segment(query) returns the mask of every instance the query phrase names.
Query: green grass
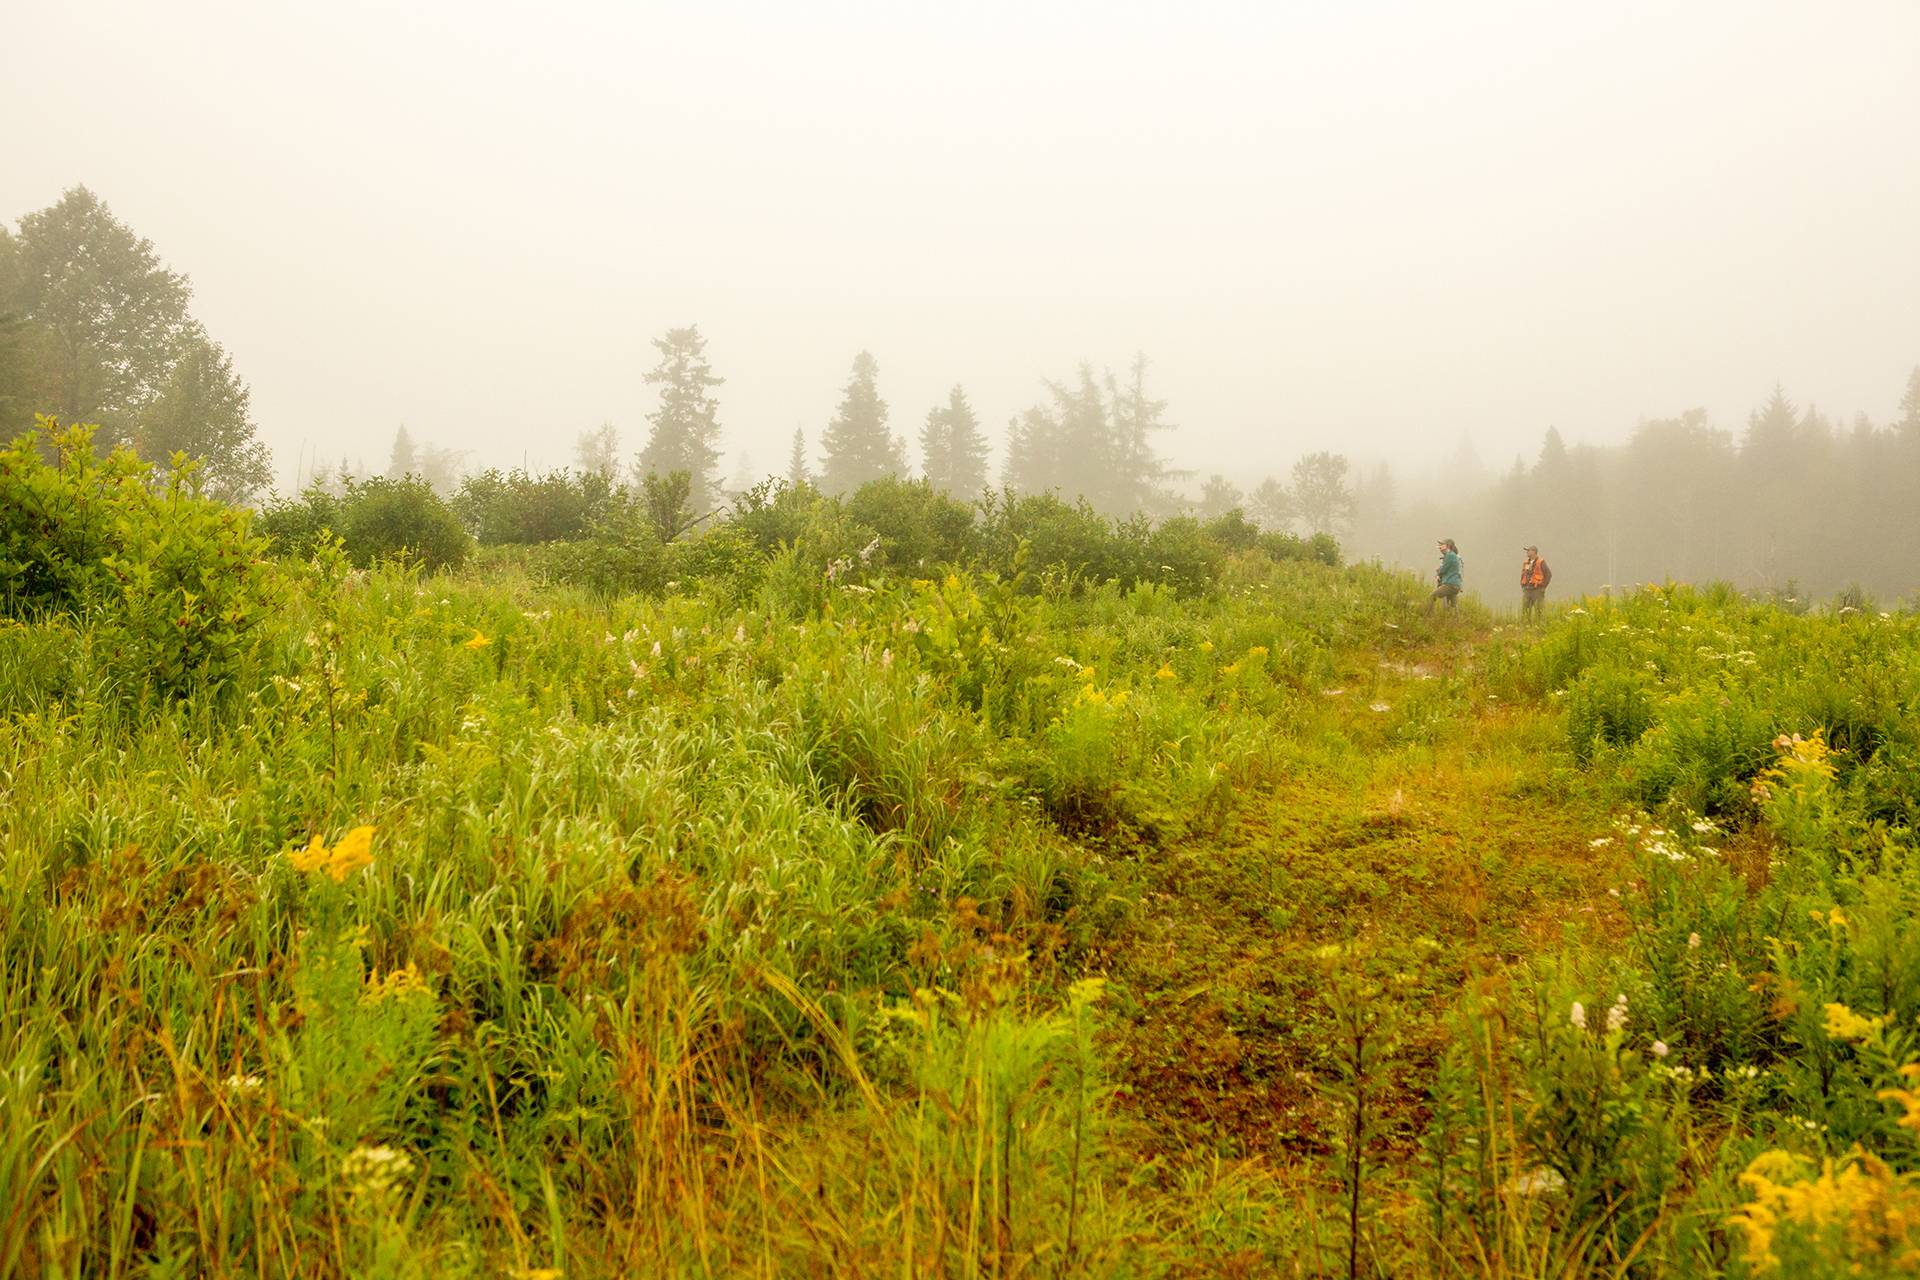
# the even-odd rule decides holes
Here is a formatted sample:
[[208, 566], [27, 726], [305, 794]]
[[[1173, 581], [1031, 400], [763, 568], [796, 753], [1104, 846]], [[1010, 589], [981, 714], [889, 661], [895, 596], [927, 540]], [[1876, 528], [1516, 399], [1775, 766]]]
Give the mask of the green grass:
[[[1646, 1036], [1668, 1034], [1683, 1061], [1850, 1079], [1828, 1123], [1904, 1163], [1897, 1125], [1871, 1123], [1872, 1090], [1906, 1047], [1837, 1048], [1746, 1002], [1763, 971], [1807, 994], [1906, 1017], [1904, 969], [1876, 1003], [1864, 978], [1880, 934], [1800, 959], [1756, 951], [1785, 912], [1868, 903], [1896, 930], [1913, 790], [1914, 624], [1906, 618], [1794, 617], [1730, 597], [1660, 592], [1518, 632], [1474, 612], [1427, 622], [1412, 580], [1248, 555], [1197, 599], [1148, 584], [1039, 595], [983, 575], [835, 585], [798, 611], [766, 591], [612, 599], [542, 582], [501, 559], [455, 577], [295, 566], [260, 650], [222, 691], [162, 700], [116, 680], [99, 635], [66, 619], [0, 627], [0, 1275], [1256, 1275], [1373, 1274], [1684, 1274], [1736, 1264], [1733, 1174], [1813, 1096], [1791, 1083], [1739, 1114], [1717, 1084], [1681, 1108], [1644, 1063]], [[1715, 814], [1748, 874], [1667, 885], [1613, 824], [1633, 809]], [[1612, 1130], [1564, 1193], [1518, 1191], [1585, 1120], [1564, 1085], [1597, 1070], [1640, 1128]], [[1775, 734], [1819, 729], [1852, 753], [1804, 802], [1753, 798]], [[1565, 999], [1633, 989], [1631, 1039], [1604, 1049], [1563, 1039]], [[287, 855], [366, 824], [374, 862], [337, 884]], [[1711, 984], [1660, 959], [1713, 917], [1740, 982]], [[1618, 1173], [1664, 1142], [1686, 1153], [1670, 1186]], [[1376, 1037], [1354, 1067], [1355, 1026]]]

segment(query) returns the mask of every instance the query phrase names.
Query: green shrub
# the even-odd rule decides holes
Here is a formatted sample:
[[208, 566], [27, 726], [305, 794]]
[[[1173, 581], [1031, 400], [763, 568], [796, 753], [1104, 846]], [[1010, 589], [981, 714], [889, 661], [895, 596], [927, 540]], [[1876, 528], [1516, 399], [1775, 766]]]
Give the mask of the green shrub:
[[8, 616], [28, 618], [72, 616], [96, 628], [96, 647], [111, 671], [134, 686], [150, 686], [171, 695], [227, 679], [256, 646], [258, 629], [273, 611], [277, 584], [261, 561], [266, 544], [250, 532], [250, 513], [200, 495], [195, 469], [181, 458], [163, 478], [125, 448], [99, 458], [92, 448], [93, 427], [60, 428], [52, 418], [40, 417], [36, 428], [0, 452], [0, 604]]
[[421, 477], [409, 476], [396, 480], [381, 477], [349, 483], [345, 497], [342, 536], [347, 553], [358, 567], [396, 558], [432, 570], [456, 567], [466, 560], [472, 542], [452, 508]]
[[450, 504], [480, 545], [527, 544], [577, 540], [586, 536], [593, 521], [621, 498], [607, 475], [594, 470], [578, 476], [565, 469], [536, 475], [518, 468], [506, 473], [493, 468], [465, 479]]
[[943, 566], [962, 563], [972, 557], [974, 546], [974, 508], [969, 504], [955, 499], [926, 482], [887, 477], [862, 484], [846, 501], [847, 514], [855, 521], [873, 531], [881, 538], [876, 562], [890, 572], [903, 576], [925, 575]]
[[259, 519], [259, 529], [268, 539], [274, 553], [291, 558], [302, 559], [310, 558], [326, 535], [338, 536], [344, 527], [344, 505], [339, 497], [318, 483], [311, 485], [296, 498], [278, 497], [265, 508]]

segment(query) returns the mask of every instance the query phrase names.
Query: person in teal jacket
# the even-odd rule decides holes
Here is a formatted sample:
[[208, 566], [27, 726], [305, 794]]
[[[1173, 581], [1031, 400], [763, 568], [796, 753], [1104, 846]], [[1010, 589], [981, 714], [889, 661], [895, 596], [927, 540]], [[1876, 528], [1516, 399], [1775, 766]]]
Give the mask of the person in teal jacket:
[[1440, 561], [1436, 574], [1436, 587], [1430, 596], [1427, 609], [1430, 614], [1438, 602], [1444, 602], [1449, 609], [1457, 608], [1457, 601], [1463, 585], [1462, 561], [1455, 543], [1452, 539], [1439, 540]]

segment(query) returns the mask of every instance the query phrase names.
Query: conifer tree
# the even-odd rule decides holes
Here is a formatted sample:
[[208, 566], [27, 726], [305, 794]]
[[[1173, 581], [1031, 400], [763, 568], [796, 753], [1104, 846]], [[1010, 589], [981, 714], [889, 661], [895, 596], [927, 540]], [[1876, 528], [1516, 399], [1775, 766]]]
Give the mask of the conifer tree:
[[828, 494], [845, 494], [872, 480], [905, 473], [904, 443], [887, 430], [888, 407], [877, 391], [877, 363], [870, 353], [864, 350], [855, 357], [840, 407], [825, 429], [822, 439], [823, 452], [820, 485]]
[[923, 475], [934, 488], [961, 497], [975, 497], [986, 487], [988, 445], [962, 387], [955, 385], [951, 390], [947, 404], [930, 409], [921, 433]]
[[807, 460], [804, 430], [797, 426], [793, 434], [786, 480], [792, 487], [798, 488], [811, 482], [811, 475]]
[[1167, 402], [1147, 395], [1145, 378], [1148, 362], [1144, 353], [1137, 353], [1131, 366], [1129, 382], [1122, 388], [1110, 373], [1107, 378], [1112, 422], [1112, 456], [1109, 464], [1112, 490], [1109, 500], [1116, 511], [1152, 510], [1161, 504], [1161, 490], [1168, 476], [1164, 464], [1153, 449], [1152, 436], [1171, 427], [1164, 419]]
[[636, 477], [665, 476], [685, 471], [690, 479], [688, 502], [697, 511], [709, 506], [716, 493], [715, 470], [720, 456], [717, 402], [710, 389], [725, 382], [713, 372], [705, 352], [706, 343], [696, 325], [670, 329], [653, 343], [660, 354], [660, 362], [646, 377], [647, 383], [660, 385], [660, 405], [647, 419], [653, 425], [647, 443], [636, 459]]
[[398, 427], [395, 435], [386, 472], [387, 478], [397, 480], [417, 472], [419, 467], [418, 454], [407, 428], [403, 424]]

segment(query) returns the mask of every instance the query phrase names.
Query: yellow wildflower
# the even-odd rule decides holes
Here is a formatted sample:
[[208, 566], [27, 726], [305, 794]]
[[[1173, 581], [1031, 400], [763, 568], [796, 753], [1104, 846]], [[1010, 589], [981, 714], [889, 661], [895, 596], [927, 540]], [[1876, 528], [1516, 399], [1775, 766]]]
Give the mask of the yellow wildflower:
[[1155, 673], [1157, 679], [1164, 680], [1174, 680], [1178, 677], [1169, 664], [1163, 664], [1161, 668]]
[[404, 968], [390, 971], [383, 977], [372, 977], [368, 980], [360, 998], [366, 1002], [375, 1003], [389, 999], [404, 999], [414, 995], [431, 991], [414, 962], [409, 962]]
[[482, 632], [476, 629], [472, 637], [464, 642], [463, 647], [472, 650], [478, 650], [488, 646], [491, 642]]
[[375, 828], [369, 825], [353, 828], [330, 851], [318, 835], [313, 836], [307, 849], [289, 852], [289, 860], [297, 871], [304, 873], [323, 872], [337, 883], [343, 883], [353, 872], [373, 863], [370, 847]]
[[[1881, 1090], [1877, 1095], [1880, 1100], [1896, 1102], [1902, 1106], [1905, 1114], [1896, 1122], [1901, 1126], [1920, 1133], [1920, 1094], [1910, 1088]], [[1920, 1062], [1906, 1064], [1899, 1069], [1899, 1075], [1911, 1085], [1920, 1076]]]
[[1268, 648], [1263, 645], [1255, 645], [1250, 648], [1247, 655], [1252, 658], [1263, 658], [1267, 656], [1269, 652]]
[[1906, 1270], [1916, 1258], [1915, 1235], [1920, 1223], [1920, 1190], [1911, 1177], [1896, 1176], [1886, 1164], [1857, 1148], [1842, 1162], [1826, 1159], [1815, 1177], [1802, 1176], [1809, 1163], [1778, 1149], [1758, 1155], [1738, 1180], [1755, 1198], [1730, 1218], [1745, 1236], [1745, 1261], [1758, 1272], [1774, 1271], [1783, 1265], [1775, 1244], [1783, 1236], [1800, 1247], [1791, 1252], [1803, 1264], [1809, 1255], [1830, 1266], [1821, 1268], [1821, 1274], [1842, 1272], [1884, 1274], [1888, 1260]]
[[1214, 645], [1212, 641], [1208, 640], [1203, 640], [1198, 647], [1202, 653], [1211, 653], [1214, 649]]
[[1877, 1032], [1887, 1020], [1883, 1017], [1867, 1017], [1857, 1014], [1841, 1003], [1828, 1003], [1825, 1007], [1825, 1019], [1824, 1028], [1828, 1036], [1834, 1039], [1855, 1042], [1864, 1041]]
[[311, 839], [309, 846], [304, 850], [290, 852], [288, 856], [295, 869], [302, 873], [310, 873], [326, 866], [331, 854], [317, 833]]

